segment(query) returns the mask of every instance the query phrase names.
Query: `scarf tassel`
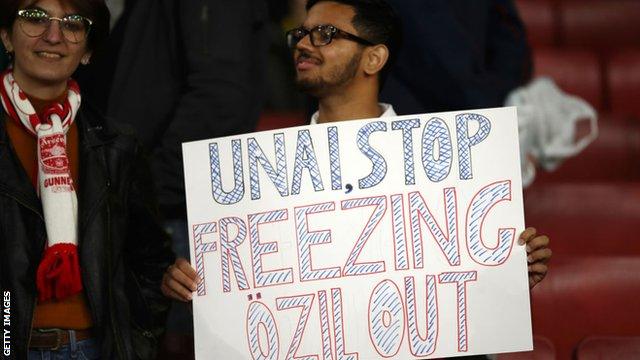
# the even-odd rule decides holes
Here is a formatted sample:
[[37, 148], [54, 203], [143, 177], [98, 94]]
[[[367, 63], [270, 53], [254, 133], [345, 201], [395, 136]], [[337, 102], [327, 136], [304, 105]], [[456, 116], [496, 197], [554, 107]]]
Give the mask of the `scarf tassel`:
[[59, 243], [47, 248], [38, 268], [36, 281], [39, 294], [39, 301], [47, 301], [53, 299], [61, 300], [69, 296], [77, 294], [83, 290], [77, 249], [76, 245], [68, 243]]

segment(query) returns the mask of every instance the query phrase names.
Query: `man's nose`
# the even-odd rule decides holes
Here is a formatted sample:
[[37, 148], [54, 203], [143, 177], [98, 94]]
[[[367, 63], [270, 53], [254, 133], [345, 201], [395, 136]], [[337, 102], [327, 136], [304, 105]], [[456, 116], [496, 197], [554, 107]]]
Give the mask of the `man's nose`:
[[307, 34], [299, 41], [298, 41], [296, 45], [296, 49], [301, 50], [311, 51], [315, 48], [311, 42], [311, 33]]
[[56, 19], [51, 19], [48, 25], [47, 29], [44, 34], [43, 37], [47, 42], [52, 43], [58, 43], [62, 41], [63, 35], [61, 25], [61, 21]]

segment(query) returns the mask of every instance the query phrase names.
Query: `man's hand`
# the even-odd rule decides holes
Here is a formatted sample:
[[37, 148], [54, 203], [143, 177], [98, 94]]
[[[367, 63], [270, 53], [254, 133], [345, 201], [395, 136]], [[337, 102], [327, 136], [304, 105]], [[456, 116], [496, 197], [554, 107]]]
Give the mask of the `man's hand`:
[[537, 235], [537, 232], [535, 228], [529, 227], [521, 234], [517, 244], [526, 246], [528, 266], [529, 284], [530, 289], [543, 280], [547, 273], [548, 269], [547, 264], [552, 255], [552, 251], [548, 247], [550, 241], [548, 237], [544, 235]]
[[195, 271], [190, 264], [185, 258], [177, 258], [174, 264], [169, 266], [165, 272], [162, 280], [161, 289], [162, 293], [166, 296], [173, 299], [184, 302], [188, 302], [192, 300], [192, 292], [197, 289], [197, 285], [200, 281]]

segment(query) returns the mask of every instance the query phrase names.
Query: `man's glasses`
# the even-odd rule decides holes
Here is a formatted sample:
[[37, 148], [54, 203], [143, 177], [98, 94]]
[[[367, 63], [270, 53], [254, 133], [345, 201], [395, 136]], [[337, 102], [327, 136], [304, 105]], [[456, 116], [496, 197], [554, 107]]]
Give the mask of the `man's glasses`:
[[80, 15], [68, 15], [62, 18], [53, 17], [48, 15], [44, 10], [38, 9], [24, 9], [17, 12], [20, 27], [25, 34], [30, 37], [39, 37], [43, 35], [51, 25], [51, 22], [55, 20], [59, 22], [60, 29], [65, 39], [72, 43], [79, 43], [86, 39], [93, 21]]
[[287, 45], [292, 49], [306, 36], [310, 33], [310, 40], [312, 45], [316, 47], [324, 46], [330, 44], [334, 38], [342, 38], [354, 41], [364, 45], [375, 45], [369, 41], [339, 29], [332, 25], [319, 25], [308, 30], [303, 27], [300, 27], [287, 31], [286, 35], [287, 41]]

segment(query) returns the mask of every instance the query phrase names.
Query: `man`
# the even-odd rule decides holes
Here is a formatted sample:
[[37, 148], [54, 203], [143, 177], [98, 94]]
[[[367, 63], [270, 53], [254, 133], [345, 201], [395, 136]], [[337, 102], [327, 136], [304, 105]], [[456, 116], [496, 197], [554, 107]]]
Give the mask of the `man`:
[[[393, 61], [393, 54], [401, 40], [398, 19], [390, 6], [382, 0], [309, 0], [306, 6], [308, 13], [303, 25], [287, 33], [288, 44], [293, 50], [297, 84], [300, 89], [317, 98], [319, 109], [311, 118], [311, 124], [379, 117], [388, 117], [396, 115], [391, 105], [378, 102], [380, 87]], [[535, 228], [528, 228], [520, 236], [518, 243], [527, 246], [529, 266], [529, 284], [531, 289], [546, 276], [548, 263], [552, 251], [548, 248], [549, 240], [547, 236], [538, 236]], [[162, 289], [167, 296], [183, 301], [190, 301], [198, 280], [195, 272], [186, 260], [180, 258], [165, 274]]]
[[[308, 13], [302, 26], [287, 32], [288, 42], [293, 51], [296, 74], [296, 82], [300, 89], [318, 99], [318, 110], [312, 117], [311, 124], [338, 121], [393, 116], [397, 115], [391, 105], [378, 102], [379, 92], [401, 42], [400, 23], [392, 8], [383, 0], [309, 0], [306, 6]], [[531, 289], [544, 278], [547, 272], [547, 263], [551, 256], [548, 236], [538, 236], [535, 228], [528, 228], [520, 236], [519, 245], [527, 244], [529, 267], [529, 284]]]
[[[307, 4], [307, 16], [302, 26], [287, 32], [288, 44], [293, 48], [297, 85], [304, 91], [318, 99], [319, 109], [312, 117], [311, 124], [357, 119], [396, 116], [391, 105], [378, 103], [378, 96], [381, 84], [392, 62], [394, 52], [400, 40], [398, 21], [392, 9], [383, 0], [310, 0]], [[547, 272], [547, 263], [551, 256], [548, 236], [538, 236], [535, 229], [529, 227], [519, 236], [518, 245], [527, 245], [529, 268], [529, 285], [531, 289], [544, 278]], [[185, 259], [180, 259], [165, 273], [162, 288], [165, 295], [181, 301], [190, 301], [199, 281], [195, 272]]]
[[[400, 44], [401, 38], [399, 21], [392, 8], [382, 0], [308, 0], [306, 7], [308, 14], [302, 26], [287, 33], [289, 46], [293, 49], [297, 84], [301, 90], [317, 98], [319, 110], [311, 117], [311, 124], [347, 120], [396, 116], [395, 111], [391, 105], [378, 102], [379, 93]], [[527, 244], [529, 279], [529, 285], [531, 289], [544, 278], [547, 272], [547, 263], [551, 256], [551, 250], [547, 248], [549, 241], [547, 236], [537, 236], [535, 228], [527, 228], [520, 236], [518, 243], [522, 245]], [[467, 359], [484, 358], [483, 356], [474, 356]]]

